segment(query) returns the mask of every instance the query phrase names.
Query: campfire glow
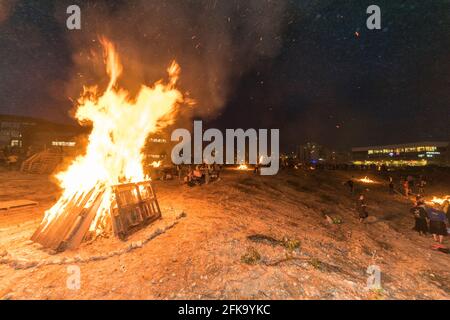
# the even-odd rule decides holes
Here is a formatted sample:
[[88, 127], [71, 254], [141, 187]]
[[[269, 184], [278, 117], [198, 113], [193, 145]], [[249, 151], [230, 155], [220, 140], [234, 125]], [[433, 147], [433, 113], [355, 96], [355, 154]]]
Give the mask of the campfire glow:
[[428, 204], [436, 204], [441, 205], [446, 201], [450, 201], [450, 195], [445, 195], [447, 196], [439, 197], [433, 196], [432, 200], [426, 201]]
[[166, 84], [161, 80], [150, 86], [142, 85], [139, 91], [135, 97], [131, 97], [125, 89], [119, 87], [117, 81], [122, 71], [118, 55], [114, 48], [113, 44], [101, 38], [105, 56], [106, 70], [110, 80], [106, 90], [101, 93], [97, 86], [83, 88], [84, 92], [78, 100], [78, 105], [75, 116], [81, 124], [93, 124], [85, 154], [75, 159], [65, 171], [58, 173], [56, 177], [63, 192], [56, 204], [46, 212], [42, 222], [43, 230], [55, 219], [66, 210], [71, 203], [82, 203], [87, 200], [85, 208], [92, 205], [98, 195], [103, 192], [102, 200], [88, 231], [94, 231], [97, 235], [103, 231], [109, 219], [111, 207], [114, 203], [114, 195], [111, 190], [111, 186], [127, 182], [138, 182], [146, 179], [142, 166], [143, 155], [141, 151], [149, 134], [173, 122], [177, 106], [183, 101], [183, 95], [175, 88], [180, 72], [178, 64], [174, 61], [168, 69], [169, 80]]
[[370, 184], [377, 183], [377, 182], [371, 179], [366, 176], [366, 177], [358, 179], [358, 181], [359, 181], [363, 183], [368, 183]]
[[238, 166], [237, 169], [240, 170], [248, 170], [248, 166], [246, 164], [242, 164]]

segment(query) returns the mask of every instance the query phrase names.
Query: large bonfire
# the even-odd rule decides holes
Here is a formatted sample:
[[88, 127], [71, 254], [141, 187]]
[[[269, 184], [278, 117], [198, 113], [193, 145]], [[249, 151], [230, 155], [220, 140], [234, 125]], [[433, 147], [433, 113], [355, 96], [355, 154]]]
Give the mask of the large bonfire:
[[[169, 66], [168, 71], [169, 78], [167, 84], [161, 80], [150, 86], [142, 85], [139, 91], [135, 97], [131, 97], [128, 91], [118, 86], [118, 80], [121, 74], [122, 70], [118, 55], [112, 43], [105, 39], [101, 39], [105, 56], [106, 70], [110, 80], [108, 85], [102, 93], [97, 86], [85, 87], [83, 93], [79, 99], [75, 116], [81, 124], [92, 124], [92, 130], [89, 136], [87, 148], [85, 154], [76, 158], [65, 171], [57, 173], [56, 177], [63, 192], [56, 204], [47, 211], [41, 224], [41, 231], [45, 231], [51, 222], [56, 220], [74, 204], [83, 204], [86, 209], [96, 202], [96, 214], [89, 227], [89, 231], [96, 234], [102, 233], [107, 225], [110, 218], [110, 211], [114, 202], [114, 194], [111, 187], [120, 183], [133, 183], [142, 181], [146, 179], [142, 165], [143, 158], [142, 149], [149, 134], [173, 122], [177, 107], [183, 100], [183, 95], [175, 87], [179, 76], [180, 68], [175, 61]], [[97, 201], [101, 193], [101, 201]]]

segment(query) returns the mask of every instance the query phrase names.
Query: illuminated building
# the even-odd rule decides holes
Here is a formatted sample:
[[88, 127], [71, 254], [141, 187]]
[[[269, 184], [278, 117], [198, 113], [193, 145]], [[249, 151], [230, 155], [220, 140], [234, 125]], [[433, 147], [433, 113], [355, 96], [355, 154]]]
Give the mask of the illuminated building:
[[75, 125], [60, 124], [37, 118], [8, 115], [0, 115], [0, 148], [13, 148], [21, 150], [25, 150], [31, 146], [36, 151], [51, 147], [66, 148], [71, 148], [76, 146], [76, 137], [88, 130]]
[[446, 166], [450, 165], [450, 161], [449, 142], [424, 141], [426, 142], [409, 143], [403, 144], [379, 146], [361, 147], [352, 148], [353, 163], [357, 165], [370, 165], [407, 166], [422, 166], [429, 165]]

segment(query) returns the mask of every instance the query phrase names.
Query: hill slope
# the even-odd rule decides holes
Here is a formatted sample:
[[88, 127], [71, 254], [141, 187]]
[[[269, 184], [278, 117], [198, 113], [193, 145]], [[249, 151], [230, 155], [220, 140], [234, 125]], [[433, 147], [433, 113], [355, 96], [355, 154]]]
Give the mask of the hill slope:
[[[39, 207], [0, 214], [0, 263], [0, 297], [8, 298], [69, 299], [153, 299], [198, 299], [235, 299], [448, 299], [450, 295], [450, 282], [449, 255], [431, 250], [432, 240], [428, 237], [421, 237], [411, 230], [413, 223], [409, 210], [411, 202], [397, 195], [389, 195], [384, 184], [356, 186], [366, 193], [370, 217], [366, 223], [359, 224], [353, 198], [341, 182], [358, 173], [325, 171], [298, 171], [282, 172], [274, 177], [255, 176], [251, 172], [229, 171], [223, 173], [221, 181], [199, 187], [189, 188], [176, 181], [156, 182], [157, 194], [163, 211], [163, 219], [136, 234], [126, 243], [113, 239], [100, 239], [73, 252], [51, 255], [27, 240], [41, 218], [44, 210], [52, 205], [59, 192], [46, 176], [34, 176], [1, 172], [3, 184], [0, 199], [25, 198], [40, 201]], [[81, 272], [81, 289], [71, 291], [66, 285], [68, 265], [79, 265]], [[368, 269], [373, 264], [381, 270], [381, 290], [367, 290]], [[120, 253], [107, 255], [124, 247]], [[142, 239], [152, 238], [143, 245]], [[36, 265], [36, 261], [51, 262]], [[450, 186], [439, 186], [440, 190]], [[380, 181], [380, 177], [370, 176]], [[133, 247], [129, 243], [139, 243]]]

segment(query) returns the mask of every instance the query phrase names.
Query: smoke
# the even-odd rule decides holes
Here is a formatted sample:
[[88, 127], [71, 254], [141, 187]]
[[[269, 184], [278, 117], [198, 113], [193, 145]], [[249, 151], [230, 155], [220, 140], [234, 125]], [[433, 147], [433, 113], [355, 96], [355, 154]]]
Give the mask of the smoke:
[[3, 0], [1, 1], [0, 2], [0, 25], [7, 20], [10, 16], [17, 1], [15, 0]]
[[[277, 55], [282, 45], [282, 36], [286, 6], [285, 0], [272, 1], [268, 0], [182, 0], [141, 0], [119, 2], [114, 5], [103, 1], [87, 2], [81, 5], [82, 27], [81, 31], [67, 31], [74, 61], [73, 80], [69, 86], [67, 94], [75, 99], [80, 91], [82, 85], [106, 82], [102, 53], [98, 40], [98, 36], [105, 36], [115, 44], [124, 66], [124, 72], [119, 82], [131, 92], [137, 91], [142, 83], [149, 84], [165, 76], [165, 70], [174, 58], [181, 66], [180, 89], [187, 92], [196, 102], [195, 108], [186, 108], [184, 118], [200, 117], [207, 119], [216, 117], [220, 112], [240, 77], [253, 68], [258, 61]], [[55, 17], [64, 24], [67, 17], [65, 10], [70, 2], [58, 2]]]

